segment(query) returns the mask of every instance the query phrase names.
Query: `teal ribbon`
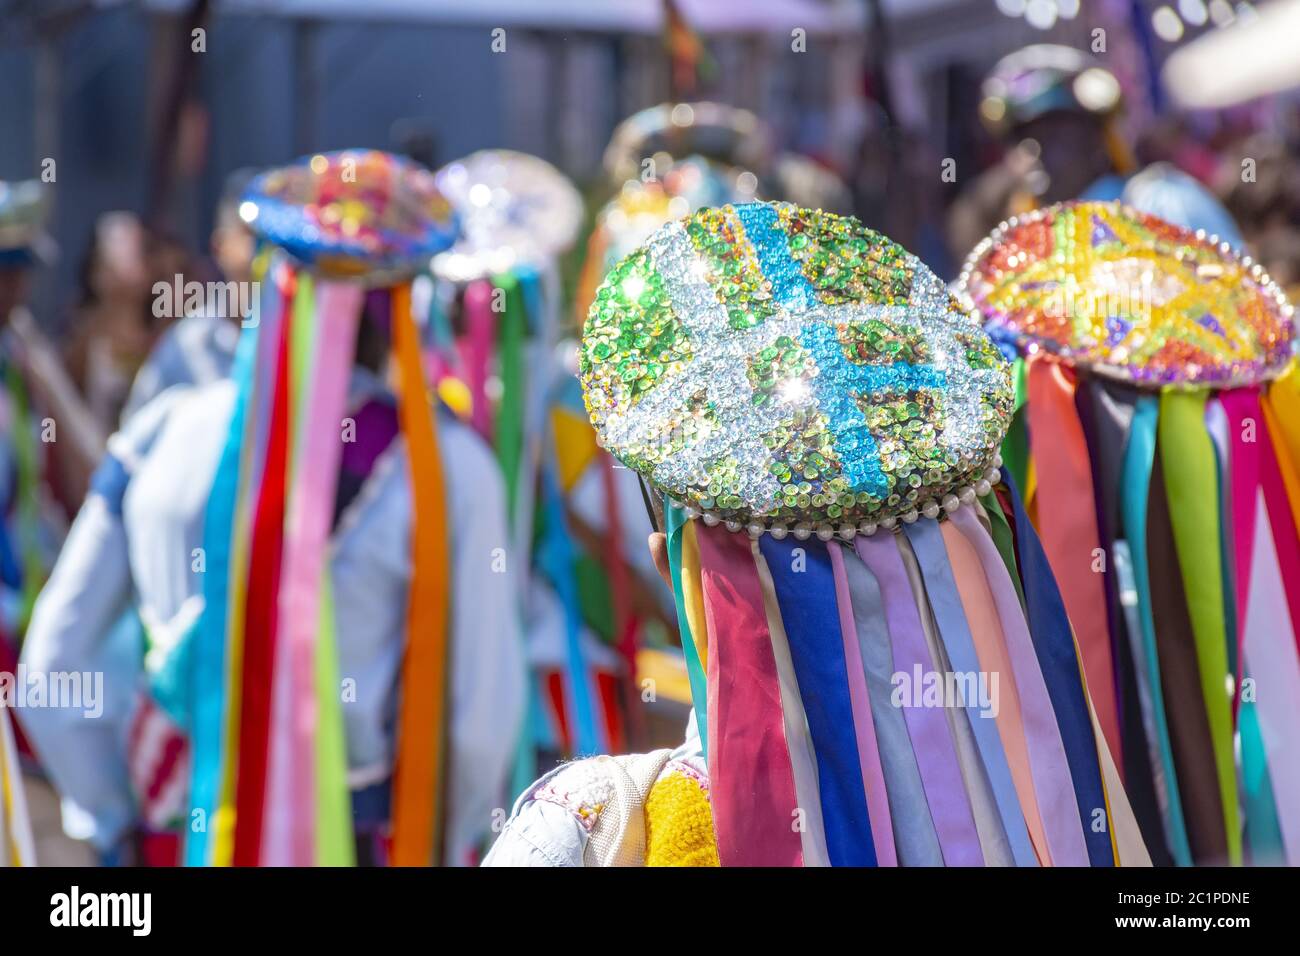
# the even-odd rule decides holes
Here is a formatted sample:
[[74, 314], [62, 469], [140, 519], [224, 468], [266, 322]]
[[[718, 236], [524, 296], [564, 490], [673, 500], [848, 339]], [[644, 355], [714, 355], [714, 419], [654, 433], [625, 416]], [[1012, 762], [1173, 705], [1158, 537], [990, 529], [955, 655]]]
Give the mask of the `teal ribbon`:
[[[1178, 866], [1192, 866], [1192, 858], [1183, 815], [1163, 698], [1152, 608], [1146, 538], [1149, 489], [1155, 452], [1159, 399], [1152, 396], [1143, 396], [1137, 399], [1122, 468], [1121, 491], [1122, 518], [1136, 586], [1142, 652], [1137, 661], [1149, 689], [1161, 766], [1165, 783], [1164, 829], [1172, 856]], [[1165, 573], [1179, 573], [1178, 568], [1166, 569]]]
[[207, 566], [203, 581], [204, 609], [194, 629], [190, 676], [193, 721], [192, 736], [191, 807], [204, 811], [204, 827], [198, 832], [187, 826], [183, 860], [188, 867], [210, 864], [210, 838], [222, 772], [222, 748], [226, 695], [225, 690], [231, 539], [236, 519], [242, 441], [256, 358], [258, 325], [243, 328], [231, 371], [237, 390], [230, 427], [214, 479], [205, 516], [204, 543]]
[[703, 758], [707, 761], [707, 680], [693, 637], [685, 606], [681, 583], [682, 569], [682, 532], [687, 520], [682, 509], [674, 503], [666, 501], [664, 510], [670, 571], [681, 639]]

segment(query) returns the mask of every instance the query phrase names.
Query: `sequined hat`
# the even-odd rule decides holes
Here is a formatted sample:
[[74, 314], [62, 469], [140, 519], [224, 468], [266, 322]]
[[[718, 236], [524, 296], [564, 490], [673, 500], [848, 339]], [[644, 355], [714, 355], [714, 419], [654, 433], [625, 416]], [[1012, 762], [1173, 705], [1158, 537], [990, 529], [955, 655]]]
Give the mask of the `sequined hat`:
[[434, 259], [434, 273], [453, 282], [465, 282], [522, 267], [538, 268], [573, 245], [583, 220], [583, 203], [577, 189], [557, 168], [537, 157], [509, 150], [482, 150], [443, 166], [435, 175], [435, 182], [459, 214], [463, 233], [454, 247]]
[[1216, 236], [1193, 232], [1117, 203], [1075, 202], [1045, 208], [1004, 223], [973, 250], [961, 274], [958, 293], [981, 313], [991, 334], [1024, 350], [1044, 349], [1081, 368], [1128, 383], [1155, 387], [1252, 384], [1275, 377], [1293, 356], [1293, 308], [1262, 268]]
[[[983, 315], [988, 331], [1014, 354], [1018, 407], [1004, 446], [1005, 472], [1021, 490], [1069, 615], [1099, 726], [1124, 777], [1142, 835], [1157, 864], [1300, 863], [1300, 772], [1300, 716], [1292, 703], [1300, 697], [1300, 370], [1295, 360], [1293, 309], [1262, 268], [1218, 236], [1194, 232], [1118, 203], [1075, 203], [1040, 210], [1003, 224], [972, 252], [957, 293]], [[1178, 196], [1172, 211], [1192, 211]]]
[[614, 131], [603, 158], [603, 165], [612, 180], [619, 182], [641, 176], [644, 161], [660, 157], [664, 164], [693, 154], [721, 163], [761, 172], [769, 159], [766, 127], [753, 112], [724, 104], [708, 102], [662, 104], [642, 110], [622, 121]]
[[1116, 77], [1095, 58], [1077, 49], [1057, 44], [1035, 44], [1013, 52], [1000, 60], [982, 83], [981, 116], [987, 126], [999, 133], [1053, 111], [1062, 110], [1105, 116], [1115, 111], [1121, 103], [1121, 89]]
[[580, 372], [588, 410], [603, 446], [705, 522], [761, 534], [848, 538], [957, 508], [996, 481], [997, 450], [1011, 415], [1012, 395], [1007, 364], [975, 320], [960, 309], [941, 281], [913, 255], [854, 219], [770, 202], [706, 209], [664, 226], [610, 272], [589, 312], [581, 345]]
[[[705, 209], [663, 226], [612, 270], [588, 314], [579, 362], [586, 403], [602, 444], [664, 494], [664, 545], [696, 720], [708, 771], [710, 808], [721, 865], [1105, 865], [1144, 861], [1141, 841], [1129, 840], [1123, 787], [1093, 732], [1070, 629], [1031, 525], [1013, 489], [1001, 484], [998, 449], [1013, 410], [1010, 367], [974, 317], [960, 309], [941, 281], [913, 256], [856, 220], [785, 204], [752, 203]], [[898, 675], [953, 670], [996, 679], [1018, 703], [990, 721], [969, 711], [973, 695], [946, 708], [890, 696]]]
[[337, 278], [360, 278], [383, 287], [423, 269], [431, 257], [449, 247], [459, 233], [459, 224], [450, 204], [437, 187], [431, 172], [397, 155], [375, 150], [347, 150], [310, 156], [260, 174], [247, 187], [240, 205], [240, 216], [260, 239], [279, 247], [317, 274]]

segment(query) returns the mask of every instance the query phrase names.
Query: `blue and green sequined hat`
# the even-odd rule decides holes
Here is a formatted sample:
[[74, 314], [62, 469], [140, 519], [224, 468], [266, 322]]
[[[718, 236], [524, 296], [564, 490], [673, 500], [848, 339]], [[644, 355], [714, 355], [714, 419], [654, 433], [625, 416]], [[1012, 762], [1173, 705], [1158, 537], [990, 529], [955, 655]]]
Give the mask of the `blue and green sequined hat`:
[[850, 537], [925, 515], [933, 517], [987, 491], [1014, 405], [1009, 367], [974, 318], [961, 310], [938, 277], [904, 249], [854, 219], [777, 203], [753, 203], [705, 209], [665, 225], [611, 270], [586, 317], [579, 370], [588, 410], [602, 445], [694, 516], [753, 534]]

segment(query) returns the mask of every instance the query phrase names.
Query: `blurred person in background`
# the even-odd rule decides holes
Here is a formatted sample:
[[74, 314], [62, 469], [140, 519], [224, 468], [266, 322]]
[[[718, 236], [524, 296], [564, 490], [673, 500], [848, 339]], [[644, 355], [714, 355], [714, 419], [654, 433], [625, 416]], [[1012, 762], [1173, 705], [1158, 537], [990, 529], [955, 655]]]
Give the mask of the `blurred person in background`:
[[1121, 88], [1116, 77], [1089, 54], [1063, 45], [1038, 44], [1017, 51], [1001, 59], [982, 84], [981, 120], [1008, 149], [1001, 162], [976, 178], [955, 201], [949, 213], [948, 236], [952, 253], [958, 261], [1003, 219], [1039, 206], [1076, 198], [1103, 200], [1120, 198], [1125, 178], [1133, 171], [1134, 160], [1115, 123], [1122, 108]]
[[[221, 312], [205, 308], [186, 314], [162, 331], [148, 358], [136, 375], [121, 415], [123, 422], [165, 389], [180, 384], [202, 385], [226, 376], [229, 372], [238, 338], [240, 317], [231, 308]], [[239, 170], [228, 177], [223, 195], [217, 208], [209, 249], [219, 280], [228, 283], [249, 283], [256, 240], [239, 215], [240, 197], [253, 175], [252, 170]], [[157, 273], [155, 282], [171, 282], [173, 277]], [[235, 296], [227, 295], [224, 302], [240, 301]]]
[[[192, 804], [190, 769], [204, 752], [197, 732], [201, 681], [190, 668], [205, 628], [208, 580], [219, 571], [215, 556], [196, 571], [194, 555], [215, 553], [209, 501], [225, 491], [230, 450], [244, 440], [242, 395], [272, 387], [274, 381], [249, 349], [245, 373], [172, 385], [131, 415], [114, 436], [33, 615], [23, 659], [30, 672], [103, 671], [106, 691], [101, 719], [87, 721], [71, 707], [33, 711], [29, 733], [64, 798], [63, 826], [95, 847], [105, 863], [175, 864]], [[395, 321], [386, 289], [372, 289], [365, 295], [341, 405], [357, 436], [347, 443], [328, 493], [327, 557], [340, 676], [356, 682], [357, 694], [342, 709], [355, 859], [364, 865], [388, 859], [387, 835], [402, 793], [393, 771], [401, 744], [399, 700], [408, 627], [405, 613], [421, 562], [411, 543], [421, 525], [408, 472], [411, 458], [399, 409], [400, 397], [386, 382]], [[503, 480], [489, 449], [474, 432], [439, 407], [436, 446], [446, 483], [448, 622], [445, 862], [471, 864], [501, 801], [523, 714], [525, 662], [514, 607], [514, 578], [493, 566], [491, 548], [508, 541]], [[232, 220], [222, 214], [213, 247], [230, 277], [247, 268], [241, 234], [221, 231]], [[258, 500], [320, 504], [321, 488], [303, 486], [319, 475], [300, 472]], [[281, 615], [278, 571], [265, 606], [249, 607], [246, 624], [266, 628]], [[329, 287], [326, 277], [311, 280], [304, 266], [294, 288]], [[323, 340], [316, 362], [343, 346], [342, 339]], [[247, 412], [269, 429], [274, 416], [270, 407]], [[261, 686], [240, 700], [269, 700], [271, 686]], [[118, 626], [126, 614], [139, 616], [137, 633]], [[323, 325], [340, 316], [320, 313], [312, 320]], [[261, 524], [252, 549], [269, 534]], [[267, 298], [282, 287], [265, 285]], [[335, 291], [356, 285], [335, 281]]]
[[[1218, 188], [1228, 208], [1240, 225], [1247, 245], [1254, 256], [1293, 299], [1300, 293], [1300, 165], [1293, 150], [1277, 136], [1261, 134], [1242, 143], [1233, 152], [1253, 161], [1249, 168], [1235, 162], [1227, 164]], [[1245, 174], [1248, 168], [1254, 175]]]
[[102, 214], [97, 220], [81, 267], [79, 296], [64, 355], [69, 372], [105, 435], [115, 428], [136, 372], [150, 351], [154, 333], [150, 293], [154, 279], [163, 275], [170, 283], [173, 273], [184, 270], [184, 251], [168, 237], [151, 235], [133, 213], [119, 211]]
[[[75, 511], [103, 442], [53, 348], [27, 306], [34, 271], [50, 263], [56, 254], [53, 242], [42, 230], [46, 203], [41, 182], [0, 183], [0, 416], [0, 673], [16, 674], [18, 653], [37, 594], [61, 544], [69, 511]], [[20, 725], [12, 737], [0, 730], [0, 773], [7, 787], [21, 755], [27, 811], [5, 820], [9, 847], [18, 846], [18, 863], [83, 864], [89, 861], [87, 848], [65, 837], [59, 823], [59, 800], [37, 766]], [[14, 828], [29, 830], [30, 836], [16, 835]]]

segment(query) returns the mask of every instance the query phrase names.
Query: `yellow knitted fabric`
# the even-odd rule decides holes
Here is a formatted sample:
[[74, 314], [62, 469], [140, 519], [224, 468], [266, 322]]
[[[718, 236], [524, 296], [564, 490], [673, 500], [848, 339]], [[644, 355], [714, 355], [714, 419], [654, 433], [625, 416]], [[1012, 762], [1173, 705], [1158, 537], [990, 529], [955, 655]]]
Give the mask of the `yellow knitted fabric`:
[[684, 774], [672, 772], [663, 776], [653, 785], [645, 804], [646, 843], [645, 866], [720, 866], [714, 834], [709, 801], [697, 782]]

